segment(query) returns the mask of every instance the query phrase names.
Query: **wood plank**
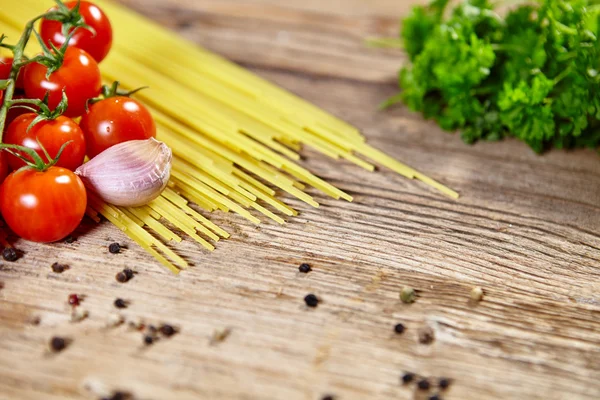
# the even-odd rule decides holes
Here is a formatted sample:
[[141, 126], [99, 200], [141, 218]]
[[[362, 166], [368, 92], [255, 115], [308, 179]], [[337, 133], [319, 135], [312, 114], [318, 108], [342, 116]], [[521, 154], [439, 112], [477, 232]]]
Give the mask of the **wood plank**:
[[[399, 383], [403, 370], [434, 377], [446, 376], [454, 380], [444, 399], [587, 399], [600, 397], [600, 161], [593, 151], [552, 152], [540, 157], [515, 140], [465, 146], [457, 135], [450, 135], [401, 107], [386, 113], [375, 111], [375, 104], [395, 92], [395, 73], [404, 58], [401, 52], [364, 49], [361, 40], [368, 35], [396, 34], [397, 16], [408, 11], [409, 3], [392, 1], [234, 0], [119, 0], [189, 38], [245, 66], [363, 129], [370, 143], [460, 191], [463, 197], [456, 202], [385, 170], [372, 174], [343, 162], [336, 163], [305, 149], [303, 164], [356, 198], [353, 203], [331, 200], [311, 191], [323, 205], [317, 210], [286, 196], [285, 202], [302, 212], [283, 226], [268, 221], [256, 227], [237, 217], [218, 212], [208, 216], [232, 232], [232, 239], [218, 242], [216, 252], [208, 253], [186, 239], [181, 251], [194, 267], [174, 277], [108, 223], [84, 223], [74, 244], [35, 245], [17, 239], [15, 246], [26, 253], [19, 261], [0, 265], [0, 399], [99, 399], [112, 390], [129, 390], [139, 399], [319, 399], [330, 393], [338, 399], [423, 399], [427, 396]], [[107, 329], [104, 322], [117, 311], [112, 304], [117, 296], [132, 301], [121, 313], [129, 320], [141, 318], [156, 326], [166, 321], [180, 328], [179, 334], [144, 347], [143, 334], [123, 326]], [[90, 312], [89, 319], [72, 324], [66, 301], [70, 292], [87, 295], [81, 306]], [[52, 335], [68, 336], [74, 341], [62, 354], [50, 355], [46, 349]], [[419, 299], [412, 305], [401, 304], [397, 295], [405, 284], [418, 289]], [[113, 277], [126, 265], [140, 272], [129, 282], [121, 285]], [[478, 305], [469, 304], [469, 292], [475, 284], [485, 288], [485, 299]], [[436, 338], [429, 346], [418, 342], [418, 330], [429, 326]], [[130, 245], [121, 255], [110, 255], [106, 248], [113, 240]], [[311, 292], [323, 299], [317, 309], [307, 309], [302, 299]], [[214, 330], [232, 328], [225, 341], [210, 345]], [[61, 275], [51, 272], [50, 265], [57, 260], [72, 267]], [[314, 270], [307, 275], [298, 273], [297, 266], [308, 261]], [[408, 328], [403, 335], [393, 334], [393, 326], [400, 321]]]

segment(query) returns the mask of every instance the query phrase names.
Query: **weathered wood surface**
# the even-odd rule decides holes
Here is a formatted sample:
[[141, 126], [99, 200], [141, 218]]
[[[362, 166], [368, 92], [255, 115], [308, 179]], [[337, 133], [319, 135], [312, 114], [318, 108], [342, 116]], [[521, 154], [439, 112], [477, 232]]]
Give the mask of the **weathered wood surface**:
[[[402, 371], [453, 378], [453, 386], [442, 396], [447, 399], [600, 399], [600, 159], [593, 151], [555, 152], [539, 157], [517, 141], [469, 146], [401, 107], [385, 113], [375, 111], [375, 104], [395, 92], [395, 72], [404, 59], [401, 52], [364, 49], [360, 40], [369, 35], [394, 35], [397, 17], [408, 10], [408, 3], [389, 0], [286, 0], [120, 0], [152, 18], [361, 127], [371, 143], [462, 192], [462, 198], [456, 203], [387, 171], [371, 174], [344, 163], [336, 163], [308, 151], [305, 165], [356, 197], [352, 204], [320, 197], [323, 206], [317, 210], [288, 198], [303, 213], [283, 227], [267, 222], [257, 228], [231, 215], [216, 214], [211, 217], [235, 234], [210, 254], [187, 242], [182, 248], [195, 267], [179, 276], [171, 275], [133, 243], [120, 255], [107, 254], [108, 243], [130, 241], [109, 223], [83, 225], [74, 244], [35, 245], [17, 240], [15, 245], [26, 252], [22, 260], [0, 266], [0, 399], [94, 399], [111, 390], [128, 390], [140, 399], [318, 399], [329, 393], [337, 399], [410, 399], [427, 397], [398, 383]], [[141, 332], [103, 328], [117, 296], [132, 301], [122, 315], [155, 323], [168, 322], [181, 328], [180, 334], [144, 349]], [[69, 293], [86, 294], [82, 307], [90, 311], [90, 319], [72, 324], [66, 301]], [[62, 354], [49, 355], [46, 344], [53, 335], [69, 336], [74, 341]], [[397, 296], [403, 284], [417, 288], [420, 296], [414, 305], [402, 305]], [[113, 277], [124, 266], [132, 266], [140, 273], [127, 284], [118, 284]], [[485, 288], [485, 300], [477, 306], [468, 303], [469, 292], [475, 284]], [[418, 329], [431, 326], [436, 338], [429, 346], [417, 342]], [[302, 299], [307, 293], [315, 293], [324, 301], [315, 309], [306, 309]], [[220, 343], [210, 345], [214, 330], [231, 327], [231, 335]], [[60, 276], [49, 269], [54, 260], [72, 265]], [[314, 271], [305, 276], [296, 271], [301, 262], [310, 262]], [[392, 334], [397, 321], [408, 327], [403, 335]], [[38, 327], [30, 322], [39, 316]]]

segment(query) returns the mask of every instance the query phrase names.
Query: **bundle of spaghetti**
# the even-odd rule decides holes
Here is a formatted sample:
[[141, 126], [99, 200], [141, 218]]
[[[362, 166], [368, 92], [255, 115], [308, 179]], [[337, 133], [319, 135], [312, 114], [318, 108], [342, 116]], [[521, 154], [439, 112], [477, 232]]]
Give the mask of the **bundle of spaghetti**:
[[[190, 202], [209, 212], [217, 210], [236, 213], [257, 225], [261, 220], [249, 211], [254, 210], [282, 225], [285, 221], [277, 212], [287, 216], [296, 216], [298, 212], [278, 199], [275, 187], [315, 207], [320, 204], [304, 190], [309, 185], [334, 198], [352, 201], [351, 196], [311, 173], [297, 163], [302, 145], [306, 145], [333, 159], [344, 159], [370, 171], [376, 167], [366, 159], [389, 168], [410, 179], [416, 178], [454, 198], [458, 197], [457, 193], [417, 171], [395, 160], [367, 144], [358, 129], [219, 56], [197, 46], [123, 7], [105, 0], [96, 0], [111, 19], [115, 38], [110, 56], [100, 65], [106, 82], [117, 80], [130, 89], [150, 85], [151, 89], [136, 93], [150, 109], [157, 123], [159, 138], [172, 148], [174, 156], [172, 175], [169, 186], [161, 196], [147, 206], [135, 208], [119, 208], [104, 203], [94, 195], [90, 196], [87, 215], [96, 221], [102, 215], [122, 230], [174, 273], [188, 267], [188, 263], [162, 242], [179, 243], [183, 239], [168, 226], [173, 226], [210, 251], [215, 248], [208, 240], [216, 241], [229, 235], [190, 206]], [[26, 23], [33, 16], [43, 13], [51, 4], [46, 0], [20, 0], [3, 5], [0, 11], [0, 31], [15, 41]], [[39, 46], [32, 40], [27, 50], [30, 55], [39, 51]]]

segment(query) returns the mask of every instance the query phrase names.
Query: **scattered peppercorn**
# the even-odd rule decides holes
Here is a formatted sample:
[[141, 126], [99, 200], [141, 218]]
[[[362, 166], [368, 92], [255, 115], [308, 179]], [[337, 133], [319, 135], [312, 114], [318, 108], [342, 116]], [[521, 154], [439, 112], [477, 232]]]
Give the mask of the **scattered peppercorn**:
[[402, 376], [402, 382], [405, 384], [407, 384], [413, 381], [415, 377], [416, 376], [412, 373], [408, 372]]
[[134, 271], [128, 268], [122, 271], [118, 273], [117, 273], [115, 277], [117, 281], [121, 283], [125, 283], [132, 279], [134, 275]]
[[164, 324], [160, 327], [160, 331], [164, 336], [168, 337], [172, 336], [176, 333], [176, 329], [172, 326], [167, 324]]
[[55, 262], [51, 267], [53, 272], [57, 273], [61, 273], [70, 268], [68, 265], [61, 264], [57, 262]]
[[67, 340], [61, 337], [53, 337], [50, 342], [50, 347], [53, 352], [59, 352], [65, 349], [68, 345]]
[[438, 384], [441, 389], [446, 389], [450, 386], [451, 382], [450, 379], [446, 378], [440, 378]]
[[150, 335], [146, 335], [145, 337], [144, 335], [144, 342], [146, 345], [150, 345], [153, 344], [154, 340], [154, 337]]
[[71, 235], [67, 236], [64, 240], [67, 244], [70, 244], [76, 241], [77, 239], [75, 238]]
[[153, 334], [157, 332], [157, 328], [153, 325], [149, 325], [148, 327], [148, 331]]
[[132, 398], [131, 394], [127, 392], [117, 391], [118, 392], [113, 392], [113, 394], [109, 397], [105, 397], [100, 400], [127, 400]]
[[128, 280], [132, 279], [134, 275], [135, 272], [131, 269], [127, 268], [122, 271], [124, 273]]
[[16, 250], [12, 247], [6, 247], [2, 252], [2, 257], [3, 257], [5, 261], [13, 262], [17, 260], [18, 258], [18, 254]]
[[231, 328], [225, 328], [223, 329], [218, 329], [214, 331], [209, 344], [214, 345], [224, 341], [228, 338], [231, 333]]
[[421, 344], [430, 344], [434, 341], [435, 335], [434, 337], [434, 332], [432, 328], [428, 326], [426, 326], [418, 330], [418, 339]]
[[114, 306], [117, 308], [124, 309], [122, 308], [127, 308], [128, 304], [129, 303], [120, 298], [117, 298], [114, 302]]
[[402, 334], [405, 330], [405, 326], [401, 323], [399, 323], [395, 325], [394, 329], [395, 333], [400, 334]]
[[429, 400], [442, 400], [442, 398], [438, 395], [436, 394], [431, 396], [430, 395]]
[[428, 380], [426, 379], [421, 379], [417, 384], [418, 388], [421, 390], [429, 390], [430, 388], [430, 384]]
[[78, 308], [73, 308], [73, 310], [71, 314], [71, 322], [79, 322], [85, 319], [89, 316], [89, 312], [86, 310], [81, 310]]
[[302, 273], [309, 273], [312, 269], [310, 265], [306, 263], [304, 263], [299, 266], [299, 271]]
[[408, 304], [413, 303], [416, 299], [416, 293], [414, 289], [410, 287], [404, 286], [406, 287], [403, 287], [400, 293], [400, 298], [402, 302]]
[[79, 305], [82, 299], [76, 294], [70, 294], [68, 298], [68, 302], [71, 306], [75, 307]]
[[322, 400], [335, 400], [335, 397], [331, 395], [327, 395], [323, 397]]
[[116, 254], [120, 253], [121, 249], [121, 247], [118, 242], [117, 244], [116, 242], [111, 244], [110, 244], [108, 248], [110, 253], [115, 254]]
[[138, 317], [128, 323], [130, 329], [139, 330], [137, 331], [142, 331], [145, 329], [146, 325], [145, 322], [140, 318]]
[[318, 306], [319, 302], [319, 300], [316, 295], [312, 294], [308, 294], [304, 299], [306, 305], [313, 308]]
[[470, 297], [472, 301], [477, 302], [481, 301], [483, 298], [484, 293], [482, 288], [480, 287], [475, 287], [471, 290], [470, 295]]
[[108, 317], [106, 322], [106, 326], [110, 328], [115, 327], [121, 325], [124, 321], [124, 317], [118, 314], [110, 314]]
[[118, 282], [123, 283], [125, 283], [129, 280], [124, 272], [120, 272], [116, 274], [115, 278]]

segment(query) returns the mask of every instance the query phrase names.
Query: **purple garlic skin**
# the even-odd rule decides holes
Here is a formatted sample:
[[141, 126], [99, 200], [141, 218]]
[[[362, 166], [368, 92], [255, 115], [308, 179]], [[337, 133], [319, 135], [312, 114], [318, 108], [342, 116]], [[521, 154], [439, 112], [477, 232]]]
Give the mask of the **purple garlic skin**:
[[115, 206], [132, 207], [146, 205], [160, 195], [167, 185], [170, 175], [172, 160], [172, 151], [167, 145], [153, 138], [145, 140], [134, 140], [121, 143], [109, 148], [78, 168], [75, 172], [82, 180], [85, 186], [100, 197], [104, 201]]

